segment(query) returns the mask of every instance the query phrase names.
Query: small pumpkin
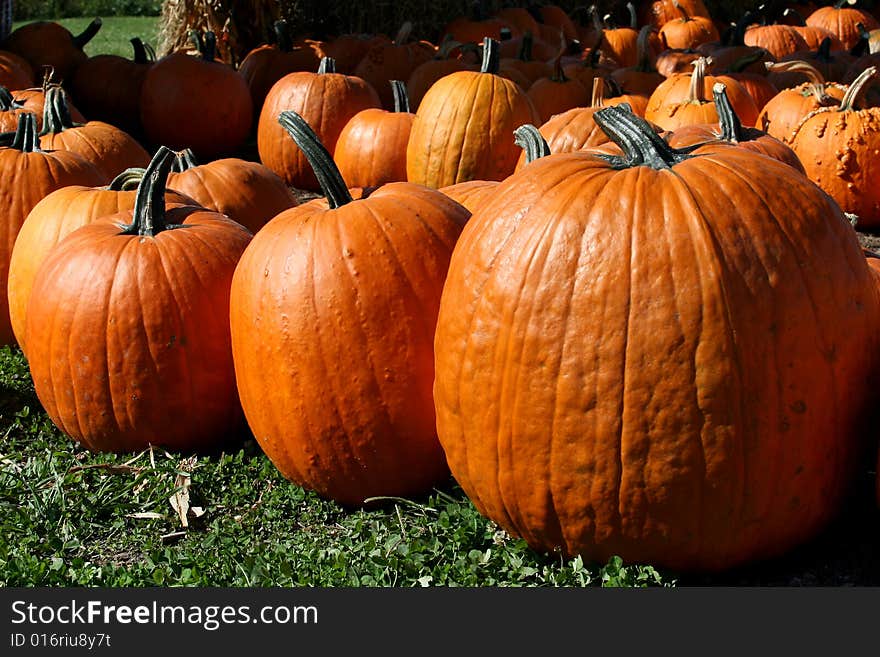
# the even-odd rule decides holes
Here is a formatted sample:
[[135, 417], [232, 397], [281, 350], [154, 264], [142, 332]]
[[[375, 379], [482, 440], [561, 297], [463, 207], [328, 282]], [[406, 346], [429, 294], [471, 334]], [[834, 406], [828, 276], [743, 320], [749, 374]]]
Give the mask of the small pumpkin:
[[566, 76], [559, 56], [554, 60], [552, 73], [549, 77], [537, 79], [528, 90], [527, 94], [531, 100], [542, 123], [548, 121], [553, 115], [558, 114], [573, 108], [587, 105], [590, 100], [590, 91], [579, 81]]
[[720, 37], [717, 29], [711, 19], [703, 16], [691, 16], [678, 0], [672, 0], [675, 9], [680, 13], [680, 17], [665, 22], [659, 31], [659, 38], [666, 49], [692, 49], [705, 43], [718, 41]]
[[252, 236], [245, 228], [221, 214], [198, 207], [165, 204], [165, 183], [175, 153], [161, 146], [143, 175], [133, 209], [99, 219], [70, 233], [52, 249], [36, 274], [26, 312], [27, 354], [37, 396], [57, 428], [91, 451], [130, 452], [156, 446], [183, 451], [212, 450], [240, 437], [244, 422], [235, 384], [228, 318], [230, 284], [235, 266]]
[[261, 448], [285, 477], [344, 505], [360, 506], [373, 496], [423, 494], [448, 476], [448, 468], [436, 436], [432, 395], [434, 325], [449, 258], [469, 211], [440, 192], [407, 182], [390, 183], [373, 190], [348, 190], [329, 153], [307, 122], [293, 111], [283, 111], [278, 120], [311, 160], [326, 195], [280, 214], [255, 236], [236, 269], [231, 297], [232, 344], [238, 388], [247, 420]]

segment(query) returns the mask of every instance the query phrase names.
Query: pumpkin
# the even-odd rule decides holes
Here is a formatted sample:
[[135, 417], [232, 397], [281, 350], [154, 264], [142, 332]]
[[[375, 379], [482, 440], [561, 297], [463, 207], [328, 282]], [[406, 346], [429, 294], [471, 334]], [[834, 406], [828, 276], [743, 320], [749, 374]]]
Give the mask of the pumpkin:
[[680, 149], [711, 140], [720, 140], [750, 151], [765, 155], [789, 165], [804, 175], [804, 168], [795, 152], [788, 145], [760, 130], [742, 125], [727, 96], [726, 87], [723, 83], [716, 82], [713, 87], [713, 99], [719, 119], [719, 125], [698, 125], [686, 126], [676, 130], [667, 137], [667, 142], [674, 148]]
[[846, 91], [846, 87], [840, 84], [826, 83], [820, 72], [805, 61], [786, 61], [767, 65], [769, 71], [781, 73], [797, 72], [806, 76], [809, 81], [790, 89], [784, 89], [766, 103], [759, 115], [755, 126], [789, 145], [792, 132], [804, 117], [820, 107], [838, 106]]
[[320, 59], [328, 58], [333, 60], [335, 64], [335, 71], [341, 74], [352, 75], [356, 67], [370, 49], [378, 45], [390, 43], [391, 39], [387, 35], [381, 34], [372, 35], [366, 34], [344, 34], [327, 41], [317, 42], [306, 39], [306, 43], [311, 45]]
[[694, 70], [691, 75], [677, 74], [667, 79], [657, 87], [650, 96], [644, 118], [665, 130], [674, 130], [684, 125], [714, 123], [719, 120], [714, 104], [707, 96], [716, 82], [724, 82], [727, 86], [728, 96], [743, 124], [749, 126], [754, 126], [759, 112], [754, 101], [745, 89], [735, 80], [726, 76], [706, 74], [707, 58], [700, 58], [694, 64]]
[[604, 55], [602, 48], [604, 36], [600, 33], [594, 46], [584, 52], [580, 61], [565, 64], [563, 69], [566, 76], [578, 80], [588, 89], [592, 89], [594, 79], [598, 77], [604, 78], [609, 76], [620, 67]]
[[[435, 57], [415, 68], [406, 82], [406, 90], [410, 107], [413, 111], [417, 110], [422, 98], [429, 88], [441, 78], [454, 72], [466, 70], [479, 70], [479, 65], [464, 56], [465, 45], [467, 45], [468, 54], [477, 49], [471, 44], [464, 44], [448, 39], [441, 44]], [[452, 56], [455, 51], [459, 51], [459, 56]]]
[[542, 22], [547, 25], [553, 26], [559, 29], [565, 39], [570, 41], [577, 40], [579, 36], [576, 24], [568, 14], [560, 7], [556, 5], [541, 5], [537, 9]]
[[150, 155], [135, 139], [122, 130], [110, 124], [99, 121], [90, 121], [80, 124], [72, 121], [65, 97], [59, 87], [47, 90], [44, 110], [43, 127], [40, 133], [40, 147], [45, 150], [65, 150], [75, 152], [93, 163], [106, 176], [103, 182], [108, 183], [118, 174], [128, 168], [146, 166], [150, 160]]
[[535, 108], [542, 123], [548, 121], [553, 115], [558, 114], [573, 108], [587, 105], [590, 101], [590, 92], [579, 80], [569, 78], [565, 75], [560, 56], [554, 61], [553, 72], [550, 77], [537, 79], [527, 92]]
[[463, 206], [471, 212], [474, 212], [479, 205], [487, 199], [491, 197], [500, 181], [475, 180], [471, 180], [442, 187], [438, 190], [450, 198]]
[[[839, 82], [843, 82], [849, 68], [855, 61], [856, 57], [844, 51], [831, 51], [831, 38], [827, 38], [814, 50], [801, 52], [785, 57], [780, 61], [805, 61], [821, 72], [825, 80]], [[774, 83], [781, 88], [786, 88], [796, 86], [804, 81], [795, 75], [788, 77], [783, 83], [774, 77]]]
[[[779, 59], [797, 52], [808, 49], [807, 43], [799, 31], [793, 26], [778, 24], [764, 25], [754, 24], [746, 28], [743, 38], [745, 45], [763, 48], [768, 51], [775, 60]], [[747, 13], [744, 22], [747, 26], [750, 18], [755, 16], [751, 13]]]
[[880, 163], [877, 157], [880, 146], [880, 108], [856, 109], [856, 105], [869, 80], [877, 76], [878, 69], [870, 66], [848, 88], [839, 106], [822, 107], [805, 116], [794, 129], [790, 141], [791, 147], [803, 163], [806, 175], [834, 199], [844, 211], [852, 213], [859, 217], [859, 225], [870, 230], [880, 226]]
[[789, 17], [792, 21], [787, 23], [794, 26], [804, 39], [807, 45], [808, 51], [816, 51], [826, 38], [830, 40], [830, 49], [834, 51], [841, 51], [845, 50], [844, 45], [836, 35], [824, 27], [811, 26], [807, 24], [803, 14], [790, 8], [786, 8], [782, 13], [783, 17]]
[[792, 167], [727, 144], [707, 145], [688, 154], [674, 151], [640, 119], [616, 106], [596, 114], [625, 155], [621, 157], [576, 153], [549, 155], [505, 180], [469, 220], [453, 252], [436, 325], [434, 393], [438, 434], [454, 477], [480, 512], [537, 550], [603, 563], [614, 554], [631, 563], [649, 563], [681, 572], [716, 571], [781, 554], [812, 537], [840, 510], [865, 447], [864, 431], [871, 407], [880, 303], [853, 230], [830, 198]]
[[192, 151], [188, 149], [178, 153], [168, 179], [168, 186], [189, 196], [204, 208], [223, 214], [244, 226], [252, 233], [256, 233], [274, 216], [297, 204], [296, 197], [279, 176], [262, 164], [238, 158], [221, 158], [200, 165]]
[[447, 263], [461, 229], [471, 213], [440, 192], [406, 182], [389, 183], [374, 190], [348, 190], [329, 154], [307, 122], [293, 111], [284, 111], [278, 120], [312, 161], [325, 196], [279, 214], [256, 236], [244, 254], [233, 278], [230, 310], [234, 361], [239, 393], [247, 420], [260, 446], [285, 477], [342, 504], [357, 506], [376, 496], [423, 494], [448, 476], [448, 469], [436, 435], [432, 395], [434, 326]]
[[806, 18], [806, 25], [826, 29], [837, 37], [845, 49], [853, 48], [858, 42], [860, 38], [859, 26], [860, 22], [869, 31], [880, 27], [880, 22], [868, 12], [854, 7], [844, 7], [843, 4], [848, 0], [838, 0], [833, 6], [819, 7]]
[[47, 152], [40, 150], [35, 118], [32, 113], [24, 113], [19, 116], [17, 129], [11, 146], [0, 148], [0, 345], [12, 343], [14, 339], [9, 313], [7, 290], [10, 259], [17, 235], [28, 214], [41, 199], [56, 189], [70, 185], [85, 185], [94, 186], [102, 184], [103, 176], [95, 166], [77, 154], [65, 151]]
[[527, 91], [534, 82], [552, 74], [552, 64], [547, 61], [554, 58], [558, 53], [551, 53], [545, 52], [536, 56], [533, 53], [534, 40], [531, 32], [526, 32], [518, 41], [518, 45], [515, 49], [515, 54], [504, 56], [504, 47], [508, 44], [513, 44], [513, 40], [501, 43], [501, 49], [498, 74], [514, 81]]
[[593, 11], [594, 30], [597, 34], [601, 34], [603, 39], [603, 47], [607, 56], [614, 60], [620, 67], [629, 67], [637, 65], [639, 56], [637, 43], [639, 34], [638, 24], [635, 9], [632, 3], [628, 2], [625, 7], [629, 13], [630, 21], [628, 26], [609, 28], [607, 18], [604, 22], [600, 20], [597, 11]]
[[26, 88], [31, 86], [34, 81], [34, 72], [27, 60], [16, 54], [11, 52], [0, 50], [0, 86], [15, 90]]
[[141, 90], [145, 76], [154, 62], [154, 54], [138, 37], [130, 39], [133, 50], [133, 59], [111, 54], [100, 54], [89, 58], [78, 67], [72, 79], [70, 87], [72, 94], [89, 119], [109, 123], [131, 134], [140, 134], [142, 130], [140, 119], [140, 106]]
[[144, 79], [141, 94], [140, 116], [147, 138], [153, 142], [178, 149], [191, 148], [198, 157], [209, 159], [233, 153], [243, 144], [251, 128], [253, 106], [247, 85], [242, 75], [231, 67], [215, 59], [216, 36], [208, 31], [202, 41], [203, 49], [200, 56], [192, 56], [184, 52], [173, 52], [159, 59], [149, 70]]
[[43, 117], [45, 113], [45, 104], [47, 92], [51, 89], [58, 89], [64, 96], [71, 119], [77, 123], [84, 123], [86, 119], [76, 106], [71, 102], [70, 97], [64, 89], [56, 83], [51, 83], [47, 77], [42, 86], [37, 88], [30, 88], [11, 91], [15, 104], [24, 110], [34, 113], [36, 119], [38, 132], [43, 130]]
[[[26, 353], [25, 326], [26, 311], [36, 273], [53, 247], [74, 230], [105, 216], [116, 214], [134, 207], [137, 187], [143, 176], [143, 170], [130, 169], [123, 172], [106, 186], [100, 187], [73, 185], [62, 187], [50, 193], [40, 200], [27, 215], [19, 231], [10, 257], [8, 279], [8, 299], [11, 324], [16, 339], [22, 351]], [[165, 195], [166, 202], [189, 205], [199, 205], [195, 200], [183, 194], [169, 189]]]
[[335, 72], [335, 59], [324, 57], [316, 73], [297, 72], [286, 75], [273, 86], [268, 93], [259, 118], [257, 133], [257, 145], [261, 162], [278, 175], [290, 186], [301, 189], [315, 191], [320, 189], [319, 183], [311, 166], [303, 153], [276, 120], [282, 111], [292, 110], [302, 115], [315, 130], [325, 147], [334, 149], [340, 133], [351, 118], [364, 109], [381, 107], [381, 102], [375, 89], [362, 78]]
[[406, 150], [415, 115], [410, 111], [405, 84], [399, 80], [392, 80], [389, 85], [393, 88], [395, 103], [394, 111], [390, 112], [379, 108], [370, 108], [363, 110], [351, 118], [341, 132], [336, 143], [333, 156], [341, 174], [349, 187], [375, 187], [391, 182], [406, 182]]
[[718, 31], [710, 18], [702, 16], [691, 16], [678, 0], [672, 0], [675, 8], [680, 13], [680, 17], [665, 22], [659, 31], [659, 37], [665, 49], [691, 49], [703, 44], [718, 41], [720, 37]]
[[276, 44], [263, 44], [249, 51], [243, 59], [238, 69], [247, 84], [251, 97], [254, 110], [254, 119], [258, 117], [266, 96], [272, 85], [284, 76], [292, 72], [316, 70], [320, 63], [320, 58], [312, 47], [305, 45], [294, 47], [289, 31], [289, 26], [286, 20], [277, 20], [273, 27], [276, 40]]
[[647, 24], [640, 30], [637, 43], [638, 59], [636, 66], [619, 68], [611, 72], [610, 76], [624, 94], [638, 94], [648, 97], [666, 78], [658, 72], [653, 62], [654, 57], [650, 45], [650, 40], [653, 28]]
[[387, 110], [394, 110], [394, 99], [388, 81], [396, 79], [405, 81], [418, 66], [434, 58], [437, 49], [427, 41], [409, 41], [413, 23], [407, 21], [399, 30], [393, 42], [378, 44], [369, 49], [355, 68], [353, 75], [366, 81], [377, 91], [383, 108]]
[[512, 139], [513, 130], [526, 123], [540, 123], [537, 111], [526, 93], [518, 85], [496, 74], [499, 60], [498, 42], [487, 38], [483, 47], [483, 63], [479, 72], [465, 71], [453, 73], [441, 79], [429, 89], [417, 110], [407, 148], [407, 180], [435, 188], [469, 180], [500, 180], [513, 173], [520, 150]]
[[70, 233], [52, 249], [36, 274], [26, 312], [27, 354], [37, 396], [57, 428], [91, 451], [134, 452], [152, 445], [182, 451], [210, 451], [239, 436], [243, 418], [236, 391], [228, 321], [230, 285], [234, 269], [251, 236], [245, 228], [220, 214], [197, 207], [165, 203], [165, 183], [175, 153], [161, 146], [143, 175], [133, 209], [99, 219]]
[[27, 61], [35, 74], [42, 77], [44, 69], [50, 70], [58, 81], [65, 82], [70, 81], [77, 67], [88, 59], [82, 48], [99, 32], [103, 21], [96, 17], [79, 35], [74, 35], [66, 28], [54, 21], [34, 21], [23, 25], [12, 31], [0, 45], [0, 49], [15, 53]]
[[710, 13], [702, 0], [666, 0], [657, 0], [653, 2], [640, 2], [640, 23], [645, 24], [650, 24], [659, 29], [668, 21], [680, 18], [681, 14], [676, 4], [685, 10], [689, 16], [697, 16], [710, 17]]

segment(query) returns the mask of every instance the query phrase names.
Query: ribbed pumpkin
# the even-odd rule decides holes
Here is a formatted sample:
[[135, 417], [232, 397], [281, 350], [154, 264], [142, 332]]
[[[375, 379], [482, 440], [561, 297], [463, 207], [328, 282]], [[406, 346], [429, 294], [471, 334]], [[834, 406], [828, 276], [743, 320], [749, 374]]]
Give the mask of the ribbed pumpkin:
[[855, 7], [843, 7], [847, 0], [839, 0], [832, 6], [827, 6], [818, 8], [806, 18], [806, 25], [820, 27], [826, 29], [837, 37], [846, 49], [852, 48], [858, 43], [860, 36], [859, 23], [869, 30], [880, 28], [880, 22], [868, 12]]
[[58, 87], [49, 89], [46, 93], [43, 120], [43, 127], [40, 133], [40, 147], [45, 150], [64, 150], [77, 153], [93, 163], [105, 176], [104, 183], [108, 183], [116, 176], [126, 169], [134, 167], [144, 167], [150, 162], [150, 155], [139, 142], [121, 129], [102, 121], [89, 121], [85, 123], [75, 123], [71, 117], [65, 96]]
[[815, 535], [838, 512], [866, 446], [865, 428], [876, 370], [880, 302], [853, 229], [827, 195], [789, 166], [728, 145], [705, 146], [687, 155], [671, 150], [642, 120], [616, 107], [596, 115], [626, 154], [621, 157], [574, 153], [545, 156], [500, 184], [493, 198], [472, 215], [453, 253], [441, 303], [435, 343], [437, 429], [452, 473], [479, 511], [541, 552], [556, 551], [602, 563], [612, 556], [682, 571], [716, 571], [783, 553]]
[[259, 119], [257, 134], [257, 144], [261, 162], [282, 178], [289, 186], [318, 192], [320, 186], [313, 170], [305, 156], [279, 124], [278, 117], [282, 111], [291, 110], [303, 116], [317, 134], [326, 148], [333, 150], [339, 135], [349, 120], [356, 114], [364, 109], [381, 107], [381, 102], [375, 89], [361, 78], [335, 72], [335, 59], [324, 57], [316, 73], [298, 72], [288, 74], [273, 85], [266, 97]]
[[431, 86], [441, 78], [454, 72], [468, 70], [474, 71], [479, 69], [479, 65], [472, 60], [476, 59], [473, 54], [476, 48], [473, 44], [461, 44], [450, 39], [448, 39], [439, 45], [438, 51], [434, 58], [421, 64], [413, 70], [406, 82], [406, 89], [411, 109], [416, 111], [424, 95]]
[[678, 4], [687, 11], [690, 16], [700, 16], [711, 17], [709, 12], [702, 0], [678, 0], [677, 4], [675, 0], [657, 0], [653, 2], [640, 2], [640, 22], [644, 24], [650, 24], [659, 29], [667, 22], [681, 17], [680, 10], [674, 5]]
[[679, 17], [665, 22], [659, 31], [660, 40], [666, 49], [693, 49], [705, 43], [713, 42], [719, 40], [719, 32], [710, 18], [702, 16], [691, 16], [683, 6], [676, 0], [672, 0], [674, 7], [680, 13]]
[[193, 206], [165, 205], [165, 181], [175, 154], [162, 146], [143, 175], [133, 210], [106, 217], [75, 230], [54, 247], [37, 272], [26, 312], [27, 354], [37, 397], [58, 429], [92, 451], [125, 452], [141, 450], [151, 445], [184, 451], [215, 449], [240, 435], [243, 417], [236, 391], [228, 324], [229, 292], [234, 269], [251, 236], [246, 229], [222, 215]]
[[514, 130], [525, 123], [538, 124], [540, 119], [534, 106], [525, 91], [514, 83], [495, 74], [498, 64], [498, 42], [486, 38], [483, 47], [483, 61], [480, 72], [462, 71], [444, 77], [429, 89], [417, 110], [407, 149], [407, 180], [435, 188], [469, 180], [501, 180], [513, 172], [520, 150], [511, 138]]
[[856, 109], [859, 97], [870, 80], [877, 76], [878, 68], [868, 68], [852, 83], [838, 106], [818, 108], [804, 117], [794, 129], [789, 143], [802, 162], [807, 176], [832, 197], [844, 211], [858, 215], [860, 227], [874, 229], [880, 226], [880, 161], [876, 154], [880, 151], [880, 108]]
[[104, 182], [102, 174], [94, 165], [75, 153], [65, 151], [45, 152], [40, 150], [34, 114], [25, 113], [20, 116], [12, 146], [0, 148], [0, 345], [12, 343], [14, 338], [9, 312], [7, 289], [10, 259], [18, 233], [28, 214], [42, 198], [59, 188], [71, 185], [97, 186]]
[[297, 205], [296, 197], [279, 176], [260, 163], [236, 158], [221, 158], [200, 165], [192, 151], [184, 150], [176, 157], [172, 172], [168, 178], [168, 187], [188, 195], [205, 208], [226, 215], [255, 234], [273, 217], [283, 211]]
[[11, 91], [15, 104], [26, 110], [34, 113], [38, 132], [42, 131], [46, 97], [49, 90], [57, 89], [64, 95], [69, 113], [73, 121], [77, 123], [84, 123], [86, 119], [70, 99], [69, 95], [60, 85], [49, 82], [48, 78], [44, 81], [43, 86]]
[[66, 83], [70, 81], [77, 67], [88, 58], [82, 48], [99, 32], [103, 21], [96, 17], [79, 35], [74, 35], [66, 28], [56, 21], [33, 21], [16, 28], [0, 45], [0, 49], [12, 52], [20, 56], [28, 62], [36, 76], [42, 77], [44, 70], [52, 70], [56, 80]]
[[182, 52], [172, 52], [156, 62], [145, 76], [141, 90], [140, 116], [146, 136], [151, 142], [179, 149], [190, 148], [198, 157], [207, 159], [231, 155], [245, 142], [252, 125], [253, 105], [247, 85], [242, 75], [231, 67], [215, 59], [216, 38], [213, 32], [207, 32], [199, 42], [202, 49], [199, 57]]
[[[66, 186], [52, 192], [41, 199], [27, 215], [17, 236], [10, 258], [8, 280], [8, 302], [12, 328], [19, 346], [26, 353], [25, 327], [27, 306], [36, 273], [53, 247], [74, 230], [108, 215], [116, 214], [134, 207], [137, 188], [144, 171], [131, 169], [121, 173], [109, 185], [102, 187], [75, 185]], [[194, 199], [173, 190], [166, 190], [165, 202], [198, 206]]]
[[349, 187], [375, 187], [391, 182], [406, 182], [406, 150], [415, 115], [410, 111], [405, 84], [400, 80], [391, 80], [390, 84], [394, 95], [394, 111], [377, 108], [363, 110], [350, 119], [341, 132], [335, 146], [333, 156], [341, 174]]
[[358, 506], [373, 496], [423, 494], [448, 476], [448, 468], [436, 436], [432, 395], [434, 326], [448, 260], [469, 212], [440, 192], [406, 182], [386, 184], [371, 192], [347, 189], [330, 156], [303, 118], [286, 110], [278, 120], [312, 160], [326, 196], [280, 214], [255, 236], [236, 269], [232, 285], [231, 326], [237, 383], [247, 420], [260, 446], [284, 476], [342, 504]]

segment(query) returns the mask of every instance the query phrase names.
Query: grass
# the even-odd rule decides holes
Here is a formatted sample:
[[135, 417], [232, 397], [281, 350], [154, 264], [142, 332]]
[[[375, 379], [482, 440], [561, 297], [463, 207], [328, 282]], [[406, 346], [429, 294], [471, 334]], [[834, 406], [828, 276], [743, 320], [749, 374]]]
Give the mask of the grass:
[[[133, 17], [126, 16], [122, 17], [102, 17], [102, 27], [94, 38], [83, 48], [90, 57], [99, 54], [115, 54], [131, 58], [132, 50], [129, 40], [134, 37], [139, 37], [145, 42], [156, 48], [160, 17], [154, 16], [139, 16]], [[81, 33], [93, 18], [66, 18], [55, 20], [75, 34]], [[15, 28], [32, 21], [15, 22], [12, 27]]]
[[[4, 346], [0, 351], [0, 585], [5, 586], [401, 586], [641, 586], [674, 585], [674, 577], [647, 566], [626, 565], [616, 558], [603, 565], [537, 554], [480, 515], [453, 481], [422, 500], [391, 500], [371, 510], [346, 510], [283, 479], [253, 440], [244, 440], [239, 450], [197, 458], [155, 450], [127, 456], [97, 455], [81, 449], [54, 427], [35, 396], [26, 361], [19, 350]], [[186, 529], [170, 500], [185, 491], [190, 498]]]

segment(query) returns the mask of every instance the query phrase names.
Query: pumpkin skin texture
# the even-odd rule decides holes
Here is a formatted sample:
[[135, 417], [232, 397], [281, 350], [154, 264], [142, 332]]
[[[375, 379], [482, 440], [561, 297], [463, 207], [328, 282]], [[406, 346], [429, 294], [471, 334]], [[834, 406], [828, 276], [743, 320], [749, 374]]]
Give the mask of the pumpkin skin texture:
[[[36, 273], [53, 247], [69, 234], [78, 228], [106, 216], [133, 209], [138, 184], [142, 172], [132, 171], [122, 173], [106, 187], [91, 187], [80, 185], [71, 185], [55, 190], [38, 202], [26, 217], [17, 236], [10, 258], [8, 280], [8, 294], [9, 310], [12, 328], [20, 348], [26, 353], [25, 326], [26, 309]], [[166, 190], [165, 202], [198, 206], [196, 201], [178, 192]]]
[[484, 60], [480, 72], [461, 71], [442, 78], [429, 89], [417, 110], [407, 149], [407, 180], [436, 189], [469, 180], [502, 180], [514, 171], [520, 152], [512, 137], [514, 130], [522, 124], [541, 124], [538, 113], [525, 91], [514, 83], [493, 73], [497, 68], [497, 43], [487, 38], [484, 44]]
[[601, 563], [614, 554], [629, 562], [651, 563], [681, 571], [716, 571], [784, 552], [818, 532], [838, 509], [855, 470], [871, 375], [880, 303], [855, 235], [837, 206], [811, 182], [779, 162], [725, 145], [703, 147], [668, 169], [611, 162], [587, 153], [548, 155], [498, 185], [495, 196], [471, 217], [455, 249], [443, 293], [435, 341], [435, 398], [439, 433], [452, 473], [479, 511], [541, 552], [556, 549]]
[[268, 221], [281, 212], [297, 205], [297, 199], [293, 193], [276, 174], [262, 164], [237, 158], [225, 158], [202, 164], [198, 163], [191, 151], [184, 151], [177, 156], [175, 170], [169, 175], [168, 186], [189, 196], [203, 207], [226, 215], [247, 228], [253, 234], [260, 230]]
[[237, 397], [227, 322], [230, 284], [234, 268], [251, 237], [248, 230], [224, 216], [198, 207], [165, 205], [163, 195], [173, 153], [162, 146], [145, 172], [134, 210], [104, 218], [73, 231], [52, 250], [36, 275], [27, 311], [28, 358], [37, 395], [53, 422], [66, 434], [92, 451], [131, 452], [153, 445], [184, 451], [212, 450], [238, 434], [243, 418]]
[[[448, 477], [448, 468], [436, 436], [432, 395], [433, 369], [433, 329], [449, 256], [470, 212], [438, 191], [409, 183], [390, 183], [371, 192], [347, 189], [337, 170], [325, 199], [316, 199], [280, 214], [257, 234], [237, 267], [232, 285], [231, 322], [236, 375], [243, 408], [257, 442], [286, 478], [342, 504], [357, 506], [372, 496], [421, 494]], [[321, 165], [328, 172], [333, 162], [326, 150]]]
[[462, 205], [473, 213], [479, 205], [487, 199], [491, 197], [500, 181], [488, 181], [474, 180], [455, 184], [445, 187], [440, 188], [439, 190], [455, 201]]
[[10, 259], [18, 233], [28, 214], [41, 199], [57, 189], [71, 185], [97, 186], [103, 183], [103, 176], [95, 166], [77, 154], [64, 151], [44, 152], [39, 150], [34, 114], [25, 114], [20, 117], [15, 141], [11, 147], [0, 148], [0, 345], [14, 343], [14, 336], [9, 315], [7, 290]]
[[318, 191], [320, 186], [309, 162], [278, 123], [278, 117], [282, 111], [291, 110], [303, 116], [318, 135], [324, 145], [332, 152], [340, 134], [350, 119], [360, 111], [370, 108], [381, 108], [381, 102], [375, 88], [360, 78], [335, 72], [334, 60], [324, 57], [317, 73], [297, 72], [286, 75], [273, 85], [266, 97], [258, 122], [257, 143], [261, 162], [282, 178], [289, 185], [299, 189]]

